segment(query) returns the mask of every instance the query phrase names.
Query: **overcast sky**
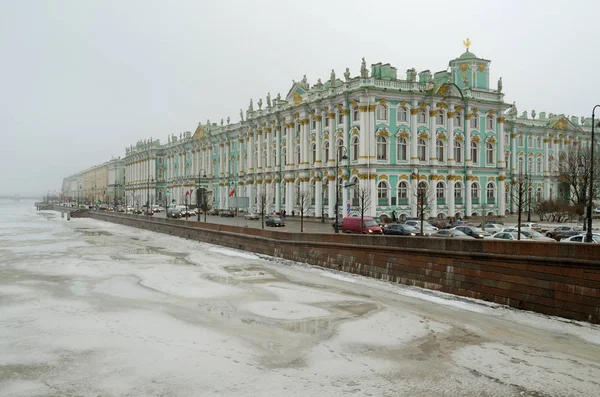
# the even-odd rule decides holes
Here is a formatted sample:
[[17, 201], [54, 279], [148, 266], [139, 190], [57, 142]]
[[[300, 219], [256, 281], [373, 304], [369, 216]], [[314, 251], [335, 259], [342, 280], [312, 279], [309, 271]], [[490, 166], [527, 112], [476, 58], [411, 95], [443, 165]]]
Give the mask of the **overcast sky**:
[[357, 76], [363, 55], [369, 63], [388, 62], [399, 69], [399, 77], [404, 78], [406, 69], [440, 71], [465, 50], [461, 42], [468, 36], [472, 41], [471, 52], [492, 62], [490, 68], [492, 87], [502, 75], [506, 102], [516, 101], [519, 111], [541, 111], [591, 117], [592, 106], [600, 102], [600, 82], [597, 71], [600, 66], [600, 2], [591, 0], [549, 1], [473, 1], [467, 5], [444, 1], [344, 1], [312, 0], [294, 1], [108, 0], [37, 1], [27, 0], [0, 0], [0, 194], [38, 195], [50, 190], [59, 191], [63, 177], [115, 157], [124, 156], [125, 147], [147, 137], [159, 138], [164, 143], [168, 134], [194, 130], [199, 121], [239, 120], [239, 108], [246, 109], [250, 100], [287, 93], [293, 79], [300, 80], [305, 73], [310, 83], [328, 79], [332, 67], [340, 78], [347, 66]]

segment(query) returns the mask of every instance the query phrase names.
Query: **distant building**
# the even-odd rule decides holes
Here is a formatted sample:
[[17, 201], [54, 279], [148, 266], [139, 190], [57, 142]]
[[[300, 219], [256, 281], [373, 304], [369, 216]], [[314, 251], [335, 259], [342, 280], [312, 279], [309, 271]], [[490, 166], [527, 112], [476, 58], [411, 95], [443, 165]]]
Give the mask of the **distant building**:
[[[298, 211], [298, 195], [304, 192], [311, 197], [307, 215], [334, 217], [336, 175], [339, 183], [339, 203], [344, 216], [357, 213], [360, 191], [366, 192], [369, 203], [366, 213], [372, 215], [417, 216], [417, 186], [427, 187], [428, 216], [437, 217], [486, 215], [502, 215], [516, 209], [511, 205], [512, 185], [518, 176], [527, 175], [537, 200], [569, 196], [569, 188], [559, 183], [553, 161], [559, 151], [568, 145], [588, 145], [592, 120], [556, 115], [517, 113], [516, 105], [505, 104], [501, 78], [495, 88], [490, 88], [489, 73], [490, 61], [476, 56], [467, 48], [466, 52], [449, 62], [449, 69], [438, 72], [407, 70], [405, 78], [399, 80], [396, 68], [388, 64], [373, 64], [369, 71], [363, 59], [359, 74], [352, 76], [347, 68], [341, 80], [332, 70], [329, 80], [310, 86], [306, 78], [294, 83], [286, 96], [250, 104], [245, 113], [240, 110], [240, 122], [200, 123], [194, 133], [171, 134], [166, 144], [150, 139], [127, 148], [125, 159], [125, 185], [127, 200], [135, 203], [194, 204], [201, 197], [217, 208], [231, 208], [231, 197], [249, 197], [250, 210], [258, 210], [264, 196], [268, 211]], [[336, 173], [336, 151], [339, 167]]]

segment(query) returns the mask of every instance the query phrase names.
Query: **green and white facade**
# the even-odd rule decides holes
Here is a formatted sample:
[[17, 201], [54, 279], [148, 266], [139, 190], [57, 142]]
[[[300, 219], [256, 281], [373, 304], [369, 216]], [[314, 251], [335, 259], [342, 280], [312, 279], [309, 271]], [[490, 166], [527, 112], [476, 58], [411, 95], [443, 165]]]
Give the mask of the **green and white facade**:
[[[257, 210], [262, 197], [266, 197], [268, 211], [298, 211], [296, 198], [299, 192], [310, 193], [311, 203], [308, 215], [334, 217], [335, 181], [339, 181], [340, 206], [345, 216], [356, 214], [356, 185], [370, 193], [370, 206], [366, 212], [372, 216], [387, 214], [417, 216], [416, 186], [423, 184], [429, 188], [428, 217], [469, 216], [482, 214], [501, 215], [513, 210], [510, 198], [513, 180], [526, 173], [539, 200], [562, 195], [551, 161], [565, 145], [588, 144], [592, 121], [541, 112], [537, 118], [524, 112], [518, 116], [516, 106], [505, 103], [500, 80], [497, 87], [490, 88], [489, 62], [468, 51], [450, 62], [446, 70], [438, 72], [407, 70], [405, 78], [399, 79], [396, 68], [388, 64], [373, 64], [368, 71], [363, 59], [359, 76], [351, 76], [348, 68], [340, 80], [332, 70], [329, 80], [310, 86], [306, 78], [294, 83], [285, 98], [267, 98], [249, 106], [238, 122], [200, 123], [195, 131], [170, 136], [166, 145], [151, 139], [127, 148], [125, 183], [128, 197], [151, 197], [151, 203], [195, 203], [195, 189], [203, 189], [215, 208], [231, 208], [230, 195], [249, 198], [251, 210]], [[348, 158], [339, 160], [337, 172], [335, 157], [336, 148]]]

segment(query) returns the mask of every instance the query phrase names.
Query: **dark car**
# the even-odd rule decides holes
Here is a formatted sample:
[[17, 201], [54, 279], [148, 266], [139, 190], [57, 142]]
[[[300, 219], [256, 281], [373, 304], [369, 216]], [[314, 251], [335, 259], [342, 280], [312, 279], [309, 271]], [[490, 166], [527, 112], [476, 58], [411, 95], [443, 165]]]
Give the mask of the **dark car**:
[[282, 218], [275, 216], [271, 216], [266, 219], [265, 224], [266, 226], [279, 227], [283, 227], [286, 225], [285, 224]]
[[491, 236], [490, 234], [486, 232], [479, 228], [472, 226], [458, 226], [453, 229], [458, 230], [471, 237], [478, 239], [483, 239], [483, 238]]
[[220, 210], [219, 212], [219, 216], [222, 217], [234, 217], [234, 213], [232, 211], [226, 210]]
[[472, 224], [468, 222], [460, 220], [458, 220], [448, 224], [446, 227], [448, 229], [454, 228], [458, 226], [472, 226]]
[[560, 233], [559, 233], [554, 237], [553, 238], [557, 241], [578, 235], [582, 234], [582, 231], [580, 230], [570, 230], [572, 231], [568, 231]]
[[212, 209], [207, 212], [208, 215], [219, 215], [219, 210], [217, 209]]
[[419, 235], [420, 231], [413, 227], [409, 225], [403, 224], [393, 223], [387, 225], [383, 230], [383, 235], [395, 235], [410, 236], [414, 236]]
[[428, 220], [429, 224], [439, 229], [443, 229], [447, 227], [448, 223], [448, 221], [440, 219], [434, 218]]
[[582, 232], [582, 230], [580, 227], [564, 226], [559, 226], [551, 230], [546, 232], [546, 236], [552, 238], [556, 240], [558, 236], [558, 235], [563, 234], [570, 231], [578, 231]]

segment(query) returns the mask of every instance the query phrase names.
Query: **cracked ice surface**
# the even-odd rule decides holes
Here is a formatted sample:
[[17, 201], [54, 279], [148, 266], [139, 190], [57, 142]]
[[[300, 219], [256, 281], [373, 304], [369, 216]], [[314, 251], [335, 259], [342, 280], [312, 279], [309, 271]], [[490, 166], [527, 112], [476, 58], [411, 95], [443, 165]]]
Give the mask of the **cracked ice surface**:
[[88, 219], [73, 219], [69, 222], [52, 213], [36, 214], [31, 203], [18, 203], [18, 212], [0, 201], [0, 396], [9, 396], [341, 396], [583, 396], [600, 396], [600, 330], [595, 326], [511, 310], [501, 306], [403, 286]]

